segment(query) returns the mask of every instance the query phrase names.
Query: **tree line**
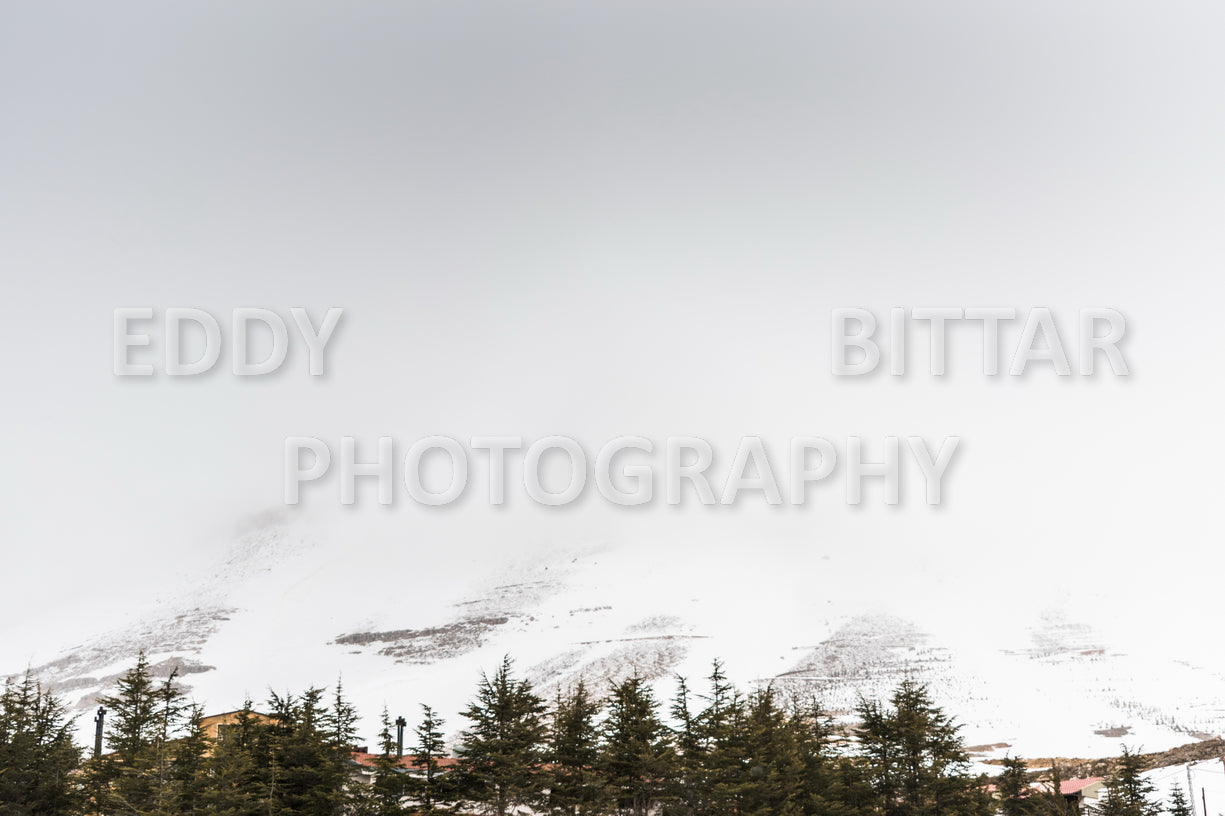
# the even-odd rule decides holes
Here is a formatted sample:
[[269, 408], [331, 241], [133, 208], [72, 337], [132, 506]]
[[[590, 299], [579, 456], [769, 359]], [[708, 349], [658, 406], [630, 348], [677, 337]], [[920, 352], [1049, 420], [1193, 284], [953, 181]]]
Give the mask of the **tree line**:
[[[95, 758], [74, 742], [75, 724], [64, 703], [29, 676], [7, 683], [0, 699], [0, 816], [175, 816], [401, 816], [431, 814], [597, 816], [1073, 816], [1062, 794], [1057, 767], [1051, 786], [1035, 787], [1023, 760], [1007, 759], [992, 796], [984, 776], [974, 774], [956, 722], [934, 703], [924, 685], [904, 680], [886, 701], [861, 700], [854, 729], [840, 728], [814, 701], [785, 700], [770, 686], [744, 692], [731, 683], [717, 661], [699, 692], [681, 678], [671, 699], [661, 702], [643, 678], [631, 677], [598, 692], [581, 681], [545, 701], [527, 680], [517, 677], [509, 657], [480, 681], [450, 756], [444, 748], [444, 721], [426, 705], [402, 760], [389, 715], [384, 709], [374, 755], [361, 767], [354, 760], [358, 715], [340, 685], [271, 697], [259, 713], [247, 699], [216, 740], [205, 731], [201, 707], [188, 701], [175, 676], [158, 680], [143, 655], [101, 702], [108, 710], [105, 751]], [[1125, 751], [1121, 769], [1110, 779], [1099, 816], [1156, 816], [1162, 810], [1141, 775], [1140, 758]], [[1184, 797], [1165, 808], [1174, 816], [1191, 816]]]

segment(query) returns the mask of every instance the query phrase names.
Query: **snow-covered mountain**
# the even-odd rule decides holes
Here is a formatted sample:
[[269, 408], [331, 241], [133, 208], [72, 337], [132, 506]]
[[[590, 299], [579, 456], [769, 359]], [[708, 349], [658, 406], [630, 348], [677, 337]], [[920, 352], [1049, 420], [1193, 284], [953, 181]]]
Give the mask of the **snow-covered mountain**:
[[[365, 716], [367, 737], [382, 706], [413, 719], [423, 701], [441, 710], [453, 731], [463, 725], [457, 716], [481, 675], [507, 653], [545, 695], [581, 677], [596, 685], [634, 673], [656, 680], [661, 695], [670, 696], [677, 673], [700, 685], [714, 658], [723, 659], [731, 676], [743, 684], [773, 683], [786, 694], [814, 694], [834, 713], [850, 714], [860, 697], [884, 697], [904, 675], [918, 678], [964, 724], [967, 741], [983, 756], [1012, 752], [1032, 757], [1117, 755], [1120, 741], [1154, 751], [1225, 732], [1225, 674], [1150, 642], [1125, 642], [1052, 606], [983, 608], [941, 589], [920, 603], [869, 564], [812, 550], [722, 546], [703, 549], [596, 544], [544, 548], [480, 560], [419, 545], [391, 547], [384, 541], [273, 515], [248, 527], [212, 571], [144, 602], [140, 618], [34, 662], [33, 671], [82, 710], [89, 709], [142, 649], [163, 674], [176, 667], [196, 698], [211, 710], [232, 710], [248, 695], [259, 702], [271, 687], [280, 691], [334, 683], [339, 676]], [[6, 669], [21, 669], [25, 655], [1, 654]]]

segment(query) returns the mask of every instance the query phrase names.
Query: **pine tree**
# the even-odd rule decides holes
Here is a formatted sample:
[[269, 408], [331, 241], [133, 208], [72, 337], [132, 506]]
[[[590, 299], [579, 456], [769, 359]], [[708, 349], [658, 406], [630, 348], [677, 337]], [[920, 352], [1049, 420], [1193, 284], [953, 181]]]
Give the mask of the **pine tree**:
[[154, 743], [165, 718], [159, 716], [159, 691], [154, 681], [146, 656], [142, 653], [137, 656], [136, 665], [117, 680], [115, 695], [101, 698], [100, 703], [109, 710], [110, 723], [106, 733], [107, 745], [116, 753], [126, 760], [134, 757]]
[[736, 812], [752, 816], [801, 816], [805, 799], [804, 760], [798, 736], [786, 714], [777, 703], [773, 688], [767, 687], [753, 693], [746, 703], [742, 731], [738, 740], [741, 753], [739, 775], [732, 788]]
[[612, 791], [616, 812], [633, 816], [648, 816], [659, 805], [667, 800], [675, 767], [675, 756], [670, 742], [668, 730], [660, 719], [657, 703], [649, 687], [639, 677], [631, 677], [613, 687], [608, 705], [608, 715], [604, 725], [604, 741], [600, 765]]
[[[149, 751], [152, 766], [153, 794], [151, 813], [169, 816], [183, 812], [178, 809], [180, 792], [185, 783], [177, 766], [183, 733], [183, 729], [187, 726], [185, 694], [177, 683], [177, 668], [160, 684], [156, 692], [157, 706], [154, 739]], [[190, 746], [199, 748], [194, 736], [190, 742]]]
[[443, 774], [440, 761], [444, 755], [445, 745], [442, 729], [445, 723], [430, 706], [422, 704], [423, 716], [415, 731], [416, 740], [413, 763], [420, 776], [412, 782], [411, 792], [420, 805], [419, 812], [423, 814], [445, 812], [451, 801], [451, 785]]
[[351, 758], [347, 746], [338, 745], [336, 741], [346, 739], [347, 714], [331, 712], [323, 703], [324, 689], [309, 688], [298, 696], [273, 694], [269, 703], [273, 722], [257, 730], [257, 765], [262, 773], [262, 811], [273, 816], [288, 814], [295, 816], [334, 816], [346, 809]]
[[[481, 685], [467, 712], [458, 771], [443, 773], [443, 722], [428, 705], [417, 731], [413, 773], [406, 771], [384, 709], [372, 786], [350, 784], [357, 715], [338, 682], [333, 695], [314, 687], [299, 695], [273, 696], [271, 721], [255, 717], [249, 701], [214, 743], [204, 733], [200, 708], [186, 704], [174, 671], [161, 682], [142, 654], [103, 703], [110, 709], [109, 753], [82, 765], [63, 705], [28, 676], [6, 684], [0, 696], [0, 816], [72, 816], [81, 812], [109, 816], [413, 816], [450, 812], [457, 798], [499, 816], [532, 812], [571, 816], [986, 816], [993, 811], [982, 790], [982, 780], [971, 777], [957, 724], [933, 703], [924, 686], [904, 681], [885, 704], [862, 701], [856, 751], [852, 754], [816, 702], [783, 704], [771, 686], [741, 695], [716, 661], [702, 711], [695, 711], [687, 684], [681, 679], [670, 709], [674, 728], [666, 728], [649, 685], [636, 676], [613, 686], [607, 703], [595, 700], [582, 682], [558, 694], [549, 716], [528, 682], [513, 677], [509, 657]], [[1053, 763], [1049, 790], [1030, 787], [1025, 762], [1009, 757], [998, 780], [1000, 816], [1074, 816], [1061, 791], [1061, 769]], [[1143, 759], [1126, 748], [1094, 816], [1157, 816], [1161, 809], [1143, 772]], [[1174, 789], [1164, 809], [1172, 816], [1194, 816], [1183, 790]]]
[[695, 816], [704, 810], [704, 794], [703, 774], [706, 746], [700, 729], [699, 716], [692, 710], [691, 697], [686, 678], [678, 677], [677, 690], [670, 707], [670, 714], [676, 725], [671, 733], [675, 756], [670, 798], [672, 803], [667, 809], [668, 813], [677, 816]]
[[1181, 785], [1176, 784], [1173, 788], [1170, 794], [1166, 811], [1171, 816], [1194, 816], [1193, 810], [1190, 806], [1186, 795], [1183, 791]]
[[172, 671], [162, 684], [157, 684], [143, 652], [138, 656], [136, 665], [117, 680], [115, 695], [99, 700], [110, 711], [111, 723], [106, 737], [113, 753], [94, 761], [91, 766], [91, 786], [96, 800], [94, 805], [104, 812], [123, 816], [173, 813], [175, 791], [174, 768], [174, 743], [183, 724], [184, 694], [176, 680], [177, 672]]
[[168, 812], [183, 816], [205, 812], [204, 793], [211, 781], [208, 777], [207, 758], [213, 746], [203, 729], [203, 712], [200, 706], [193, 704], [187, 708], [185, 719], [185, 734], [172, 743]]
[[72, 812], [81, 802], [81, 792], [75, 772], [82, 754], [72, 739], [73, 721], [67, 716], [63, 702], [45, 690], [28, 672], [20, 681], [7, 683], [0, 697], [0, 816], [25, 816], [29, 814], [60, 814]]
[[981, 780], [970, 776], [968, 758], [959, 735], [959, 727], [933, 703], [925, 686], [906, 679], [891, 696], [889, 709], [869, 700], [861, 703], [859, 713], [862, 723], [859, 735], [860, 749], [877, 797], [877, 805], [885, 816], [977, 816], [990, 810]]
[[845, 752], [845, 739], [837, 735], [830, 717], [824, 713], [816, 700], [810, 700], [805, 704], [793, 703], [790, 720], [804, 765], [802, 813], [817, 816], [865, 816], [873, 799], [872, 792], [860, 767]]
[[608, 811], [608, 787], [597, 768], [600, 754], [599, 735], [596, 720], [600, 712], [600, 704], [591, 696], [581, 678], [568, 693], [558, 691], [551, 717], [547, 750], [549, 790], [547, 802], [549, 812], [563, 816], [591, 816]]
[[1117, 770], [1109, 776], [1106, 782], [1104, 799], [1099, 809], [1100, 816], [1156, 816], [1160, 811], [1160, 806], [1152, 799], [1155, 789], [1152, 783], [1143, 777], [1143, 759], [1124, 745]]
[[254, 751], [258, 732], [263, 726], [255, 719], [251, 700], [245, 700], [243, 707], [211, 746], [211, 754], [205, 760], [204, 767], [206, 783], [200, 792], [201, 810], [211, 816], [256, 816], [261, 813], [261, 797], [264, 790], [262, 777], [258, 769]]
[[369, 816], [398, 816], [407, 812], [405, 804], [409, 786], [408, 778], [398, 753], [398, 743], [392, 732], [392, 723], [388, 712], [385, 706], [380, 717], [380, 728], [378, 744], [379, 750], [373, 761], [373, 779], [361, 810]]
[[493, 676], [483, 675], [476, 698], [462, 714], [471, 724], [462, 733], [457, 753], [460, 765], [454, 776], [461, 797], [486, 813], [501, 816], [538, 803], [542, 797], [541, 753], [546, 730], [543, 719], [544, 705], [527, 681], [514, 679], [511, 659], [507, 656]]
[[1058, 763], [1052, 759], [1051, 778], [1046, 790], [1040, 794], [1031, 794], [1027, 803], [1029, 810], [1037, 816], [1072, 816], [1074, 809], [1068, 802], [1062, 792], [1063, 775], [1062, 770]]
[[697, 719], [697, 733], [700, 747], [698, 764], [698, 784], [702, 792], [696, 812], [699, 816], [721, 816], [735, 807], [736, 788], [741, 782], [742, 765], [745, 748], [742, 744], [745, 712], [743, 698], [727, 677], [721, 661], [715, 659], [708, 679], [709, 691], [703, 698], [707, 704]]
[[1032, 811], [1030, 799], [1031, 791], [1029, 784], [1028, 768], [1023, 760], [1018, 757], [1007, 756], [1003, 761], [1004, 771], [1000, 776], [997, 788], [1000, 801], [1000, 808], [1003, 816], [1024, 816]]
[[333, 694], [332, 705], [321, 715], [330, 745], [342, 758], [347, 759], [351, 756], [356, 739], [358, 715], [356, 709], [344, 695], [342, 679], [338, 679]]
[[332, 796], [332, 813], [340, 816], [355, 805], [355, 798], [360, 798], [360, 793], [355, 787], [348, 784], [357, 738], [357, 724], [359, 716], [355, 707], [344, 694], [342, 679], [338, 679], [333, 692], [331, 706], [325, 711], [323, 718], [334, 765], [339, 777], [339, 784]]

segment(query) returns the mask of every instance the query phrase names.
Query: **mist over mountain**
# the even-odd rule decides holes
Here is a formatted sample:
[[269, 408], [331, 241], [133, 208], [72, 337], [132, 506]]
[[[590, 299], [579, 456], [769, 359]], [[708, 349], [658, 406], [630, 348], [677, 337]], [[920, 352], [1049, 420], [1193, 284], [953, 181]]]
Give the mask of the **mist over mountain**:
[[[850, 555], [784, 546], [640, 547], [621, 542], [506, 550], [499, 559], [429, 558], [429, 547], [390, 547], [379, 538], [345, 535], [346, 528], [274, 511], [246, 520], [209, 571], [151, 594], [137, 619], [75, 641], [64, 631], [62, 645], [30, 668], [78, 710], [88, 711], [142, 650], [161, 675], [174, 670], [208, 710], [228, 710], [269, 693], [343, 681], [364, 715], [367, 734], [385, 703], [395, 716], [428, 702], [445, 715], [452, 734], [464, 725], [458, 715], [482, 673], [507, 654], [545, 696], [581, 678], [597, 689], [634, 674], [649, 679], [667, 696], [677, 675], [702, 679], [715, 657], [724, 660], [732, 677], [749, 686], [770, 683], [785, 695], [815, 696], [835, 715], [849, 719], [860, 697], [883, 698], [906, 676], [928, 683], [939, 702], [963, 723], [966, 741], [985, 757], [1010, 752], [1033, 756], [1110, 756], [1122, 740], [1159, 750], [1225, 732], [1225, 675], [1195, 654], [1168, 654], [1146, 637], [1119, 638], [1053, 605], [992, 609], [951, 594], [941, 598]], [[21, 654], [0, 653], [6, 671], [21, 671]]]

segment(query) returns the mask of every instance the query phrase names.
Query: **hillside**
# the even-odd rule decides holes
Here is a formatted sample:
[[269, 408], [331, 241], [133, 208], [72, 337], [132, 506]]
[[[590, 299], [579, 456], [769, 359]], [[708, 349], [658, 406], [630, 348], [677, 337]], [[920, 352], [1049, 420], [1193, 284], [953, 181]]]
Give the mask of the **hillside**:
[[[1055, 609], [1011, 609], [1006, 624], [967, 611], [955, 596], [916, 603], [898, 593], [865, 594], [861, 585], [862, 564], [820, 553], [789, 553], [786, 563], [728, 548], [703, 552], [592, 544], [507, 555], [502, 561], [474, 565], [461, 554], [424, 559], [420, 548], [389, 549], [383, 541], [355, 539], [304, 521], [271, 516], [238, 536], [210, 573], [150, 600], [131, 624], [101, 632], [34, 662], [32, 670], [84, 712], [143, 649], [162, 674], [176, 668], [206, 709], [225, 710], [268, 692], [332, 683], [340, 675], [367, 719], [386, 706], [411, 717], [425, 701], [445, 715], [451, 732], [481, 673], [508, 653], [544, 695], [581, 677], [598, 686], [634, 673], [653, 680], [669, 695], [675, 674], [701, 679], [717, 657], [739, 683], [771, 683], [787, 695], [815, 696], [835, 715], [848, 718], [861, 696], [882, 697], [907, 675], [929, 684], [939, 702], [957, 717], [978, 757], [1113, 756], [1120, 743], [1162, 751], [1225, 732], [1225, 677], [1211, 668], [1153, 652], [1147, 642], [1124, 643]], [[0, 654], [1, 665], [20, 671], [26, 656]], [[1100, 765], [1081, 759], [1067, 761], [1084, 773], [1099, 773]], [[1190, 746], [1173, 759], [1201, 758]], [[63, 632], [64, 643], [82, 633]], [[1218, 750], [1214, 740], [1198, 750]]]
[[[1144, 769], [1157, 770], [1203, 762], [1220, 762], [1225, 773], [1225, 740], [1218, 737], [1179, 746], [1166, 750], [1139, 754]], [[1035, 757], [1026, 759], [1027, 764], [1033, 769], [1048, 770], [1053, 763], [1058, 764], [1065, 777], [1107, 777], [1119, 769], [1120, 756], [1097, 758], [1071, 758], [1065, 757], [1043, 758]], [[999, 765], [1002, 760], [990, 759], [985, 764]], [[1046, 778], [1047, 774], [1040, 774], [1038, 778]]]

